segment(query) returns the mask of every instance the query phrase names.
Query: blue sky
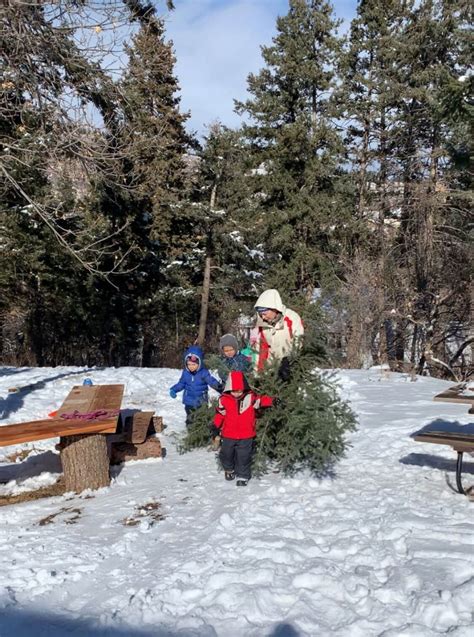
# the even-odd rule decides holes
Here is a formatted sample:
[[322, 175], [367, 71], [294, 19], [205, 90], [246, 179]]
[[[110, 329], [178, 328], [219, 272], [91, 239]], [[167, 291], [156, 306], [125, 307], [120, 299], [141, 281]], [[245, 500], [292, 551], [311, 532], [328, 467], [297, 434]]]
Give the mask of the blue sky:
[[[233, 111], [233, 100], [246, 98], [246, 78], [250, 72], [257, 72], [263, 65], [260, 50], [260, 45], [268, 45], [275, 34], [276, 16], [286, 14], [288, 10], [288, 0], [174, 0], [175, 10], [166, 17], [167, 36], [173, 41], [177, 58], [176, 71], [181, 86], [182, 110], [191, 110], [191, 117], [188, 127], [201, 135], [206, 133], [205, 125], [218, 120], [229, 126], [237, 126], [241, 120]], [[357, 0], [334, 0], [335, 16], [344, 20], [344, 29], [355, 14]]]

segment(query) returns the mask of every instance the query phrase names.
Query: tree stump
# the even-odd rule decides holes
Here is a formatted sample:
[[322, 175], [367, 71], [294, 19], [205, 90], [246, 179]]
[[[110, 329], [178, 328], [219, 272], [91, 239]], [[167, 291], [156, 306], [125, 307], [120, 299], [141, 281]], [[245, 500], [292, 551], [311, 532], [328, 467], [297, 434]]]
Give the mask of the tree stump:
[[62, 437], [60, 443], [61, 458], [67, 491], [72, 491], [79, 493], [86, 489], [98, 489], [110, 485], [109, 461], [105, 436], [101, 435], [74, 435]]

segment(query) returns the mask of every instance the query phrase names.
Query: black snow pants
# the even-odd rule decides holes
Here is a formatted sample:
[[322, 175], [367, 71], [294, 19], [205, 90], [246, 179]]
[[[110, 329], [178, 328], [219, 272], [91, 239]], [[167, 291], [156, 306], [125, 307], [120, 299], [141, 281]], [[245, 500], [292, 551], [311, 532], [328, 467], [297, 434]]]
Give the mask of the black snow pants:
[[197, 408], [198, 407], [195, 407], [185, 406], [186, 420], [185, 419], [186, 428], [188, 428], [192, 426], [193, 422], [193, 415]]
[[255, 445], [255, 438], [241, 439], [222, 438], [222, 442], [219, 457], [225, 471], [235, 471], [236, 477], [248, 480], [251, 476], [251, 466]]

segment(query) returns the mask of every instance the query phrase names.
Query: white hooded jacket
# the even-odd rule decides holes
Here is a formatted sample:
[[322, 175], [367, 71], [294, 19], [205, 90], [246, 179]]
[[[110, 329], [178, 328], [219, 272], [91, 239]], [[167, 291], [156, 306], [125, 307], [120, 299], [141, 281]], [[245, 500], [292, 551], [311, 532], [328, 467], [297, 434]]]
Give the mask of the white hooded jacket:
[[302, 347], [302, 338], [304, 334], [304, 327], [300, 316], [294, 311], [284, 306], [279, 293], [276, 289], [268, 289], [262, 293], [255, 304], [255, 307], [263, 307], [277, 310], [281, 315], [273, 325], [264, 321], [259, 314], [257, 319], [258, 337], [256, 344], [257, 353], [256, 370], [258, 371], [262, 370], [267, 360], [271, 362], [273, 360], [280, 360], [294, 349]]

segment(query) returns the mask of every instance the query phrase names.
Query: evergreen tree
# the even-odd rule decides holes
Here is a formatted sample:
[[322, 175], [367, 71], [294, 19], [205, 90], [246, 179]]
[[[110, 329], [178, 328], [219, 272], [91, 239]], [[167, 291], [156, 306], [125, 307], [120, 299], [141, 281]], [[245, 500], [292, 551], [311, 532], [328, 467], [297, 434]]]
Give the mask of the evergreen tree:
[[[185, 315], [185, 308], [164, 297], [175, 282], [166, 268], [193, 229], [186, 215], [180, 212], [186, 168], [182, 158], [190, 144], [184, 129], [185, 116], [179, 113], [176, 81], [173, 75], [174, 56], [170, 45], [164, 42], [164, 26], [149, 2], [109, 0], [91, 10], [89, 3], [45, 4], [6, 7], [2, 13], [1, 51], [0, 119], [3, 153], [1, 179], [2, 195], [1, 219], [7, 240], [2, 256], [1, 315], [4, 319], [5, 353], [20, 332], [24, 334], [18, 348], [30, 349], [30, 363], [89, 362], [98, 364], [157, 363], [158, 336], [164, 334], [167, 315]], [[120, 28], [121, 38], [131, 32], [130, 20], [140, 26], [129, 49], [130, 61], [123, 82], [115, 82], [99, 62], [101, 55], [110, 62], [107, 48]], [[99, 22], [93, 31], [94, 51], [78, 47], [85, 19]], [[114, 14], [114, 24], [109, 23], [111, 8], [122, 10]], [[106, 38], [100, 35], [107, 24], [110, 28]], [[108, 282], [118, 270], [122, 275]], [[128, 24], [115, 25], [125, 18]]]
[[[379, 252], [383, 252], [384, 239], [383, 230], [384, 215], [389, 214], [390, 177], [393, 177], [393, 156], [390, 134], [391, 117], [399, 97], [398, 86], [393, 77], [399, 64], [398, 53], [403, 24], [408, 14], [409, 3], [398, 0], [392, 0], [382, 3], [372, 0], [361, 0], [358, 4], [356, 17], [351, 24], [348, 47], [340, 57], [339, 71], [341, 78], [341, 83], [336, 92], [336, 98], [341, 114], [348, 123], [345, 138], [349, 157], [357, 182], [357, 212], [362, 218], [375, 208], [379, 227], [377, 248]], [[369, 183], [372, 178], [378, 189], [370, 192]]]
[[[376, 2], [365, 0], [359, 3], [357, 18], [352, 22], [349, 46], [340, 64], [341, 84], [337, 92], [337, 102], [348, 123], [346, 137], [357, 189], [357, 216], [365, 221], [368, 231], [345, 272], [344, 306], [349, 308], [349, 363], [363, 358], [364, 341], [369, 333], [372, 356], [377, 363], [380, 355], [396, 369], [402, 369], [407, 357], [420, 372], [429, 357], [432, 374], [450, 356], [446, 341], [453, 337], [455, 323], [461, 340], [468, 305], [466, 291], [466, 235], [460, 230], [467, 217], [465, 207], [453, 206], [447, 175], [454, 174], [449, 166], [449, 154], [455, 128], [453, 119], [468, 121], [463, 99], [466, 79], [468, 6], [466, 2]], [[375, 292], [368, 293], [369, 285]]]
[[[98, 247], [111, 228], [101, 219], [90, 220], [79, 204], [68, 179], [58, 179], [57, 166], [71, 166], [73, 157], [77, 166], [83, 143], [93, 153], [96, 146], [81, 128], [73, 126], [67, 117], [61, 117], [62, 91], [73, 91], [79, 82], [78, 75], [91, 68], [81, 55], [72, 41], [49, 23], [44, 7], [11, 7], [4, 10], [1, 35], [0, 133], [2, 149], [0, 180], [2, 195], [0, 214], [3, 244], [0, 253], [0, 307], [3, 338], [2, 349], [6, 362], [29, 364], [58, 364], [57, 350], [64, 347], [65, 326], [74, 326], [74, 311], [68, 311], [78, 303], [75, 295], [77, 271], [83, 264], [91, 270], [101, 262]], [[84, 82], [82, 89], [84, 97], [89, 87]], [[89, 249], [91, 241], [97, 242], [92, 253]], [[69, 296], [74, 297], [69, 307]]]
[[133, 194], [152, 229], [152, 237], [160, 251], [165, 251], [161, 258], [166, 263], [172, 255], [171, 243], [174, 232], [173, 224], [180, 215], [186, 183], [186, 167], [184, 157], [194, 143], [185, 130], [185, 124], [190, 114], [180, 112], [179, 86], [174, 73], [175, 59], [171, 43], [165, 40], [164, 20], [155, 16], [148, 20], [132, 38], [132, 44], [125, 47], [128, 57], [128, 64], [120, 83], [125, 117], [123, 134], [127, 142], [126, 150], [130, 171], [127, 176], [133, 188]]
[[117, 290], [103, 290], [118, 317], [122, 317], [122, 327], [119, 342], [134, 364], [156, 364], [159, 340], [170, 340], [164, 317], [171, 315], [167, 292], [176, 282], [170, 277], [167, 267], [174, 260], [180, 257], [186, 243], [186, 235], [192, 235], [192, 226], [186, 213], [186, 175], [185, 154], [193, 143], [183, 127], [189, 115], [179, 112], [179, 87], [174, 74], [175, 60], [171, 43], [165, 41], [164, 21], [149, 10], [139, 29], [125, 49], [128, 56], [128, 63], [120, 83], [121, 102], [124, 118], [119, 131], [122, 175], [128, 189], [119, 191], [106, 185], [99, 192], [98, 206], [115, 224], [125, 226], [120, 238], [124, 245], [135, 245], [139, 248], [127, 258], [128, 273], [126, 279], [116, 281]]
[[237, 103], [237, 111], [250, 115], [251, 123], [244, 126], [244, 131], [255, 147], [255, 165], [262, 168], [258, 187], [261, 193], [260, 203], [261, 233], [270, 267], [266, 279], [268, 286], [277, 287], [285, 292], [302, 291], [310, 298], [314, 287], [331, 271], [337, 270], [337, 255], [349, 232], [351, 195], [345, 184], [341, 168], [343, 147], [332, 118], [334, 114], [330, 97], [336, 82], [335, 63], [340, 44], [335, 34], [339, 22], [333, 18], [331, 5], [323, 0], [291, 0], [288, 14], [277, 19], [277, 33], [271, 46], [261, 48], [266, 67], [257, 74], [248, 77], [248, 89], [252, 97], [244, 103]]
[[[207, 334], [211, 341], [225, 331], [234, 330], [236, 318], [249, 310], [249, 300], [255, 296], [255, 286], [262, 274], [259, 253], [254, 247], [255, 213], [258, 209], [258, 203], [252, 196], [252, 175], [248, 149], [240, 131], [234, 131], [215, 123], [210, 129], [199, 157], [200, 161], [195, 183], [193, 202], [201, 239], [196, 247], [202, 254], [202, 273], [206, 261], [210, 267], [210, 287]], [[202, 278], [195, 283], [201, 285]]]
[[[265, 279], [268, 286], [273, 285], [285, 292], [302, 292], [310, 300], [315, 285], [324, 275], [325, 261], [341, 240], [346, 231], [342, 222], [344, 211], [349, 211], [350, 196], [344, 186], [340, 166], [342, 147], [337, 133], [331, 122], [332, 113], [329, 98], [335, 82], [334, 62], [339, 45], [334, 33], [338, 23], [333, 19], [330, 4], [319, 1], [291, 0], [289, 14], [277, 21], [277, 34], [271, 47], [263, 47], [262, 52], [267, 67], [255, 76], [249, 76], [249, 90], [253, 97], [246, 102], [237, 104], [238, 112], [249, 114], [252, 121], [242, 129], [254, 148], [253, 162], [259, 176], [254, 186], [265, 252], [269, 261]], [[319, 341], [316, 357], [309, 328], [303, 353], [293, 357], [291, 382], [283, 383], [278, 377], [277, 366], [250, 380], [256, 390], [280, 399], [281, 403], [265, 412], [259, 424], [254, 469], [257, 474], [267, 471], [270, 464], [289, 474], [306, 468], [315, 473], [321, 473], [343, 454], [345, 443], [344, 436], [355, 424], [353, 413], [338, 396], [334, 384], [314, 371], [321, 354]], [[184, 451], [208, 440], [209, 408], [204, 405], [196, 416], [194, 426], [183, 441]], [[340, 225], [334, 233], [334, 224]]]

